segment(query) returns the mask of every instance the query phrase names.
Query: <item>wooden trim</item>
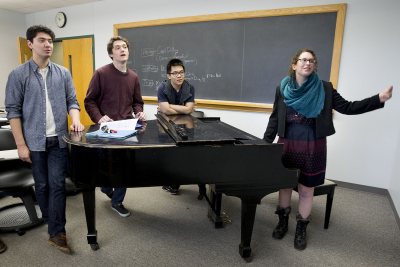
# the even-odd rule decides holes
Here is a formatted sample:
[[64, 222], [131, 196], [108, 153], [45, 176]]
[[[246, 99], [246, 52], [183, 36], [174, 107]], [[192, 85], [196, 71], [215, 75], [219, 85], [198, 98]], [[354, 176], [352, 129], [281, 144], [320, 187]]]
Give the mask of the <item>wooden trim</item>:
[[[113, 25], [114, 36], [118, 36], [118, 31], [121, 29], [153, 26], [197, 22], [201, 22], [222, 20], [241, 19], [278, 16], [285, 16], [307, 14], [317, 14], [322, 13], [337, 12], [336, 24], [334, 42], [331, 67], [330, 79], [336, 89], [338, 82], [339, 66], [342, 46], [345, 18], [347, 5], [346, 3], [337, 4], [289, 8], [266, 10], [227, 13], [195, 16], [163, 19], [144, 21], [115, 24]], [[196, 99], [196, 107], [201, 108], [205, 108], [259, 112], [271, 112], [273, 104], [242, 102], [215, 100]], [[157, 97], [145, 96], [143, 98], [146, 104], [157, 104]]]
[[347, 5], [345, 4], [341, 4], [338, 8], [337, 15], [335, 32], [334, 45], [333, 49], [332, 58], [331, 71], [330, 80], [335, 88], [337, 88], [338, 83], [339, 71], [340, 60], [342, 47], [344, 28], [346, 12], [346, 9]]
[[[260, 112], [272, 112], [273, 104], [247, 102], [225, 101], [217, 100], [199, 99], [195, 99], [195, 107], [198, 108], [220, 109], [225, 110], [237, 110], [241, 111]], [[158, 105], [157, 97], [151, 96], [143, 96], [144, 104]]]
[[311, 6], [291, 8], [278, 9], [268, 10], [264, 10], [241, 12], [227, 13], [207, 15], [184, 17], [173, 18], [163, 19], [144, 21], [114, 24], [114, 35], [117, 36], [119, 29], [154, 26], [172, 24], [176, 24], [196, 22], [201, 22], [222, 20], [241, 19], [262, 17], [281, 16], [292, 15], [309, 14], [313, 14], [335, 12], [345, 12], [346, 8], [346, 4], [333, 4], [331, 5]]

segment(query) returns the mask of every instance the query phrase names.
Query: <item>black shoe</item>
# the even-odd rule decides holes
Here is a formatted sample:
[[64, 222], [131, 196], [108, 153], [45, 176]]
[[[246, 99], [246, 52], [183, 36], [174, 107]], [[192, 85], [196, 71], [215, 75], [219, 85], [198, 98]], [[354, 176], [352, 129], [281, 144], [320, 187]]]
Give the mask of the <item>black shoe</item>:
[[173, 195], [177, 195], [179, 193], [179, 189], [171, 187], [172, 186], [163, 186], [162, 188], [163, 190], [168, 192], [172, 194]]
[[288, 224], [289, 216], [291, 209], [290, 207], [284, 208], [277, 207], [277, 211], [276, 209], [275, 214], [277, 214], [279, 218], [279, 220], [278, 224], [274, 230], [272, 235], [274, 239], [281, 239], [285, 236], [288, 231]]
[[49, 244], [55, 247], [61, 251], [67, 254], [71, 254], [72, 253], [70, 248], [67, 243], [67, 239], [65, 233], [60, 233], [53, 237], [50, 237], [48, 241]]
[[124, 207], [122, 203], [116, 205], [112, 205], [112, 209], [117, 212], [120, 216], [125, 217], [126, 217], [130, 216], [130, 212]]
[[294, 243], [294, 247], [298, 250], [303, 250], [306, 248], [307, 244], [307, 242], [306, 229], [309, 222], [309, 220], [301, 218], [301, 217], [299, 214], [297, 217], [297, 223], [295, 236]]

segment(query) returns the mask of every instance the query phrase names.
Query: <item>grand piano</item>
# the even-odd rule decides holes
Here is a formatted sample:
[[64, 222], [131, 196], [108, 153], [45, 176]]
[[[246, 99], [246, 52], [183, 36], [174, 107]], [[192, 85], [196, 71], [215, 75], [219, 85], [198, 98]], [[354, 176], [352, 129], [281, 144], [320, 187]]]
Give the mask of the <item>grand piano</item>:
[[[239, 254], [247, 260], [251, 255], [251, 240], [257, 205], [263, 197], [282, 188], [288, 188], [297, 186], [298, 176], [298, 171], [284, 168], [281, 162], [282, 144], [268, 144], [263, 140], [238, 129], [223, 122], [218, 118], [195, 118], [189, 115], [178, 115], [168, 116], [157, 114], [157, 119], [146, 122], [136, 135], [123, 140], [114, 139], [86, 137], [85, 132], [72, 132], [63, 138], [69, 145], [71, 169], [71, 178], [83, 192], [83, 199], [88, 232], [87, 237], [88, 242], [93, 250], [98, 250], [97, 233], [95, 222], [95, 187], [105, 186], [118, 187], [138, 187], [159, 186], [173, 184], [212, 184], [213, 194], [224, 194], [241, 198], [241, 241], [239, 247]], [[220, 222], [219, 203], [214, 196], [212, 201], [208, 201], [215, 220]], [[93, 125], [85, 131], [91, 132], [98, 129], [98, 125]]]

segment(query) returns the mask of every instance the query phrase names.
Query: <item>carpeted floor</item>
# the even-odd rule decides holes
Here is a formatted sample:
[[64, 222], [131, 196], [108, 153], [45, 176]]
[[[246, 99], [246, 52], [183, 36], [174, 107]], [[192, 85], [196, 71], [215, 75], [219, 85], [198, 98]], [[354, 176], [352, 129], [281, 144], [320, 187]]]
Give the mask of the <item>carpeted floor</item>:
[[[240, 240], [240, 199], [223, 196], [223, 210], [232, 222], [227, 224], [224, 229], [215, 229], [207, 217], [206, 201], [197, 201], [197, 186], [181, 186], [181, 195], [175, 196], [165, 192], [159, 187], [128, 189], [124, 205], [132, 211], [132, 215], [127, 218], [119, 217], [110, 207], [110, 200], [97, 189], [97, 200], [96, 204], [98, 240], [100, 247], [99, 251], [92, 251], [86, 240], [87, 233], [81, 193], [67, 198], [67, 235], [75, 254], [65, 255], [47, 244], [47, 226], [43, 225], [28, 231], [22, 236], [12, 233], [0, 233], [0, 238], [8, 245], [8, 250], [0, 256], [0, 266], [186, 266], [400, 266], [400, 230], [393, 211], [386, 196], [337, 187], [333, 207], [329, 230], [323, 229], [326, 196], [315, 197], [311, 223], [308, 228], [308, 248], [303, 251], [298, 251], [293, 248], [293, 242], [295, 226], [295, 212], [291, 214], [289, 232], [283, 240], [276, 241], [270, 236], [277, 221], [274, 211], [277, 201], [277, 192], [265, 197], [257, 209], [252, 241], [253, 258], [250, 263], [245, 262], [238, 253], [238, 247]], [[0, 200], [0, 208], [17, 200], [7, 197]], [[297, 193], [294, 193], [292, 204], [294, 212], [297, 206]]]

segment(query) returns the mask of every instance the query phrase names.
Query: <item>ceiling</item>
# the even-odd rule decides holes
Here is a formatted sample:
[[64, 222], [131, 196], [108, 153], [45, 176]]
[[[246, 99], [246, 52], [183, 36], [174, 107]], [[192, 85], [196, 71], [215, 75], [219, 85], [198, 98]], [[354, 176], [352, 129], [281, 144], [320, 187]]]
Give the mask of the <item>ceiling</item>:
[[63, 7], [76, 5], [93, 2], [101, 1], [103, 0], [0, 0], [0, 9], [2, 9], [17, 12], [26, 14], [31, 13]]

